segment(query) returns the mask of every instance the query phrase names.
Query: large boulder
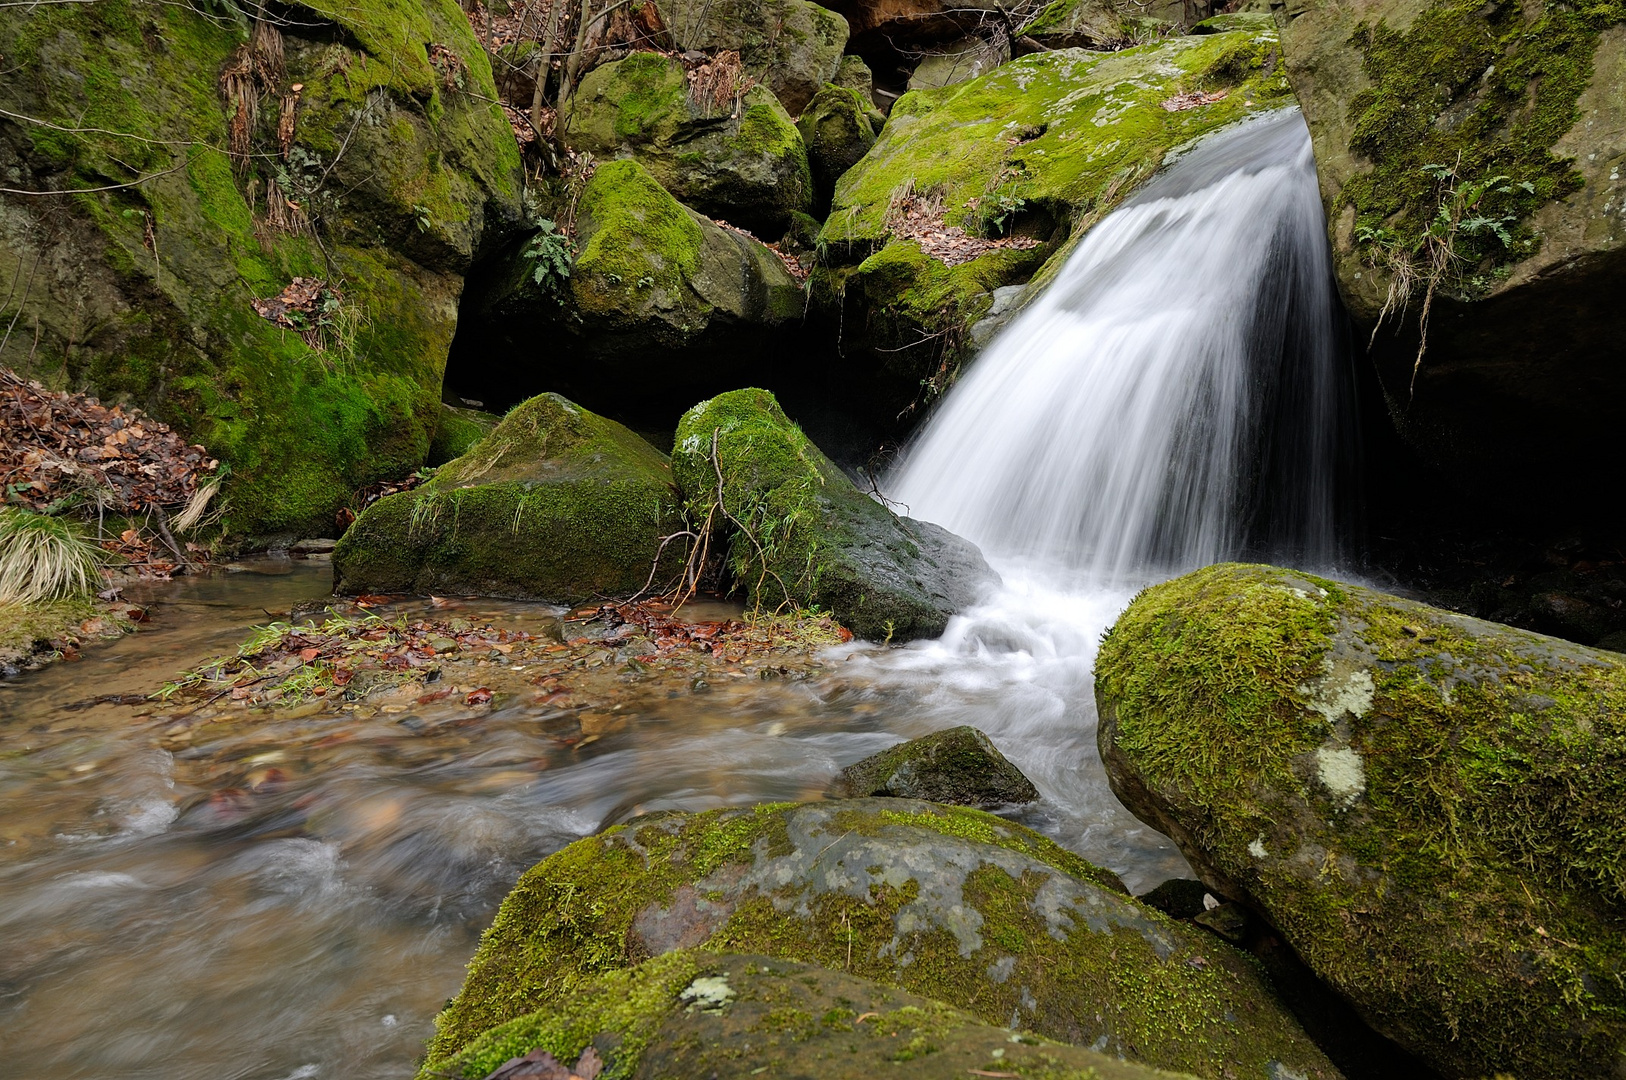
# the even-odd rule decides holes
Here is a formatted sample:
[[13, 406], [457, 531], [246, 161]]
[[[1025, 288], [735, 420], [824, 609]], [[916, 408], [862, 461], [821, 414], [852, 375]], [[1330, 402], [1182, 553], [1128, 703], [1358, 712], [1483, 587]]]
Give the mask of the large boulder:
[[769, 391], [744, 388], [695, 405], [678, 423], [673, 452], [673, 472], [694, 517], [707, 518], [728, 543], [731, 571], [752, 606], [773, 612], [787, 606], [827, 610], [859, 637], [892, 642], [940, 635], [952, 615], [975, 602], [997, 579], [973, 545], [935, 525], [898, 516], [879, 501], [862, 492], [790, 421]]
[[1038, 800], [1037, 789], [992, 743], [984, 733], [970, 726], [959, 726], [898, 744], [844, 768], [831, 787], [831, 793], [842, 796], [877, 796], [906, 798], [986, 809]]
[[1172, 837], [1210, 888], [1261, 911], [1318, 976], [1357, 1008], [1366, 1021], [1449, 1078], [1493, 1075], [1616, 1077], [1626, 1066], [1626, 743], [1626, 664], [1620, 656], [1469, 618], [1354, 586], [1269, 567], [1225, 564], [1154, 587], [1135, 600], [1103, 642], [1096, 667], [1100, 746], [1115, 793], [1140, 817]]
[[1027, 38], [1048, 49], [1076, 48], [1109, 49], [1133, 42], [1140, 27], [1125, 16], [1121, 5], [1107, 0], [1054, 0], [1021, 29]]
[[772, 1068], [778, 1075], [836, 1080], [870, 1080], [878, 1074], [909, 1080], [994, 1073], [1056, 1075], [1104, 1080], [1179, 1080], [1175, 1075], [1091, 1050], [1020, 1034], [932, 1000], [850, 974], [768, 956], [716, 954], [683, 950], [656, 957], [625, 971], [609, 971], [585, 981], [565, 1000], [497, 1027], [448, 1060], [430, 1059], [418, 1073], [422, 1080], [447, 1077], [482, 1078], [505, 1063], [540, 1050], [567, 1066], [591, 1050], [612, 1076], [670, 1080], [700, 1080], [751, 1075], [753, 1067]]
[[835, 75], [848, 39], [848, 26], [843, 16], [807, 0], [658, 0], [665, 21], [679, 48], [713, 53], [727, 49], [739, 53], [747, 74], [765, 83], [793, 117], [799, 115], [818, 90]]
[[1034, 832], [982, 812], [885, 798], [646, 816], [572, 845], [527, 872], [506, 900], [477, 952], [462, 991], [441, 1015], [429, 1059], [449, 1058], [491, 1028], [556, 1002], [569, 1003], [595, 974], [684, 947], [760, 954], [815, 963], [936, 999], [995, 1023], [1203, 1077], [1272, 1080], [1285, 1072], [1321, 1079], [1338, 1075], [1275, 998], [1247, 956], [1133, 901], [1110, 873], [1097, 869]]
[[[665, 457], [633, 432], [551, 393], [519, 405], [467, 453], [442, 467], [420, 488], [385, 497], [366, 508], [340, 540], [333, 554], [336, 592], [483, 595], [576, 602], [596, 596], [632, 595], [644, 587], [655, 571], [661, 538], [680, 529], [676, 494]], [[675, 572], [674, 548], [662, 571]]]
[[566, 114], [565, 138], [573, 148], [589, 151], [601, 158], [633, 156], [677, 199], [703, 213], [777, 240], [795, 214], [810, 209], [813, 190], [803, 138], [784, 108], [766, 86], [754, 85], [740, 95], [728, 91], [720, 103], [704, 92], [697, 102], [681, 62], [658, 53], [642, 52], [592, 70], [583, 81]]
[[25, 17], [1, 19], [0, 166], [8, 188], [73, 195], [0, 195], [0, 278], [16, 282], [0, 362], [49, 382], [135, 403], [199, 441], [230, 466], [223, 503], [225, 527], [237, 538], [331, 533], [336, 512], [361, 485], [408, 473], [422, 463], [438, 421], [441, 379], [466, 270], [491, 233], [518, 221], [522, 177], [519, 154], [495, 97], [489, 65], [464, 13], [450, 0], [401, 6], [384, 0], [314, 5], [275, 25], [185, 6], [47, 5]]
[[494, 402], [553, 388], [598, 410], [649, 414], [665, 422], [697, 399], [736, 385], [786, 356], [775, 332], [802, 319], [806, 298], [777, 253], [735, 230], [723, 228], [683, 206], [635, 160], [600, 164], [581, 196], [574, 257], [567, 279], [540, 273], [533, 239], [508, 252], [484, 282], [458, 356], [469, 391]]
[[867, 94], [859, 89], [828, 83], [811, 101], [797, 124], [808, 155], [817, 212], [826, 214], [836, 185], [842, 175], [862, 158], [876, 141], [875, 126], [870, 115], [874, 110]]
[[[1339, 287], [1364, 342], [1373, 334], [1371, 356], [1398, 431], [1424, 458], [1445, 471], [1450, 488], [1495, 499], [1500, 521], [1618, 512], [1594, 497], [1600, 474], [1585, 463], [1609, 461], [1626, 417], [1626, 372], [1617, 361], [1626, 315], [1616, 300], [1626, 282], [1626, 229], [1621, 228], [1620, 169], [1626, 156], [1626, 28], [1616, 7], [1482, 5], [1401, 0], [1292, 0], [1282, 35], [1288, 71], [1313, 137]], [[1431, 289], [1425, 352], [1418, 324]]]
[[889, 420], [945, 391], [968, 352], [969, 329], [991, 310], [996, 289], [1022, 283], [1159, 168], [1170, 151], [1256, 112], [1291, 104], [1274, 34], [1259, 32], [1179, 38], [1114, 53], [1063, 50], [1022, 57], [968, 83], [908, 93], [895, 104], [873, 148], [838, 183], [821, 237], [827, 257], [812, 279], [813, 297], [841, 331], [844, 352], [867, 388], [864, 398]]

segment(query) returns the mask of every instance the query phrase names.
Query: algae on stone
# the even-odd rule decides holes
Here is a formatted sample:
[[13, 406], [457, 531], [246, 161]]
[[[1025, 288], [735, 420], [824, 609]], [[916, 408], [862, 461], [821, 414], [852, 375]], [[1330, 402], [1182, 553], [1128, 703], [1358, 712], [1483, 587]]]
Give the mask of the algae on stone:
[[[18, 116], [0, 130], [0, 156], [14, 186], [36, 190], [115, 189], [41, 199], [0, 195], [0, 274], [33, 282], [6, 314], [19, 324], [0, 360], [45, 381], [136, 403], [204, 444], [232, 468], [224, 503], [227, 529], [238, 538], [331, 531], [334, 513], [360, 485], [415, 469], [428, 449], [463, 274], [489, 224], [518, 216], [519, 157], [494, 97], [486, 60], [463, 13], [447, 0], [431, 0], [408, 11], [386, 0], [363, 0], [330, 10], [320, 3], [281, 32], [285, 69], [261, 104], [250, 177], [238, 177], [226, 150], [229, 108], [219, 88], [223, 66], [248, 37], [246, 26], [180, 5], [110, 0], [92, 5], [48, 5], [24, 17], [0, 21], [1, 104]], [[320, 350], [255, 314], [251, 302], [277, 294], [295, 276], [327, 278], [344, 298], [326, 348]], [[266, 221], [269, 186], [298, 196], [322, 232], [281, 231]], [[443, 44], [467, 61], [466, 92], [446, 86], [426, 59], [430, 42]], [[282, 100], [289, 99], [296, 125], [286, 153], [280, 150], [276, 126]]]
[[868, 114], [874, 110], [866, 95], [856, 90], [829, 83], [812, 99], [797, 125], [806, 146], [818, 212], [826, 212], [835, 187], [841, 176], [861, 159], [875, 143], [875, 127]]
[[1268, 1080], [1286, 1073], [1321, 1078], [1339, 1076], [1271, 993], [1249, 957], [1129, 899], [1116, 879], [1029, 830], [983, 812], [907, 800], [866, 799], [646, 816], [573, 844], [524, 874], [485, 935], [462, 991], [440, 1018], [429, 1061], [445, 1061], [497, 1026], [547, 1007], [569, 1007], [598, 974], [685, 947], [767, 955], [849, 972], [965, 1009], [984, 1020], [1204, 1077]]
[[1626, 933], [1626, 664], [1613, 654], [1481, 621], [1354, 586], [1270, 567], [1225, 564], [1144, 591], [1103, 642], [1096, 668], [1100, 746], [1114, 790], [1139, 817], [1170, 835], [1210, 886], [1265, 913], [1314, 973], [1356, 1007], [1371, 1025], [1449, 1077], [1615, 1075], [1626, 1062]]
[[681, 61], [658, 53], [638, 53], [595, 69], [584, 78], [567, 111], [564, 136], [572, 148], [590, 152], [601, 159], [632, 156], [677, 199], [698, 211], [775, 239], [785, 230], [792, 214], [808, 210], [814, 189], [801, 134], [771, 91], [759, 85], [721, 104], [693, 100]]
[[950, 616], [975, 601], [983, 588], [997, 579], [974, 546], [935, 525], [898, 516], [854, 486], [786, 416], [771, 392], [744, 388], [695, 405], [678, 423], [672, 469], [696, 524], [709, 516], [729, 545], [730, 568], [752, 607], [772, 612], [787, 606], [825, 609], [861, 638], [898, 641], [940, 635]]
[[586, 982], [567, 1000], [501, 1025], [449, 1060], [426, 1062], [419, 1077], [483, 1077], [505, 1062], [541, 1046], [562, 1063], [574, 1062], [589, 1047], [605, 1049], [606, 1076], [701, 1080], [749, 1073], [752, 1066], [791, 1076], [817, 1076], [827, 1080], [870, 1080], [879, 1073], [902, 1080], [930, 1080], [976, 1072], [1060, 1080], [1176, 1080], [1171, 1074], [1086, 1049], [1012, 1032], [946, 1005], [854, 975], [764, 955], [732, 955], [683, 950], [662, 955], [624, 971], [608, 971]]
[[[336, 591], [347, 593], [389, 592], [475, 594], [575, 602], [601, 595], [631, 595], [643, 587], [655, 568], [660, 538], [679, 529], [676, 497], [665, 458], [637, 435], [556, 395], [546, 393], [515, 408], [485, 437], [415, 490], [385, 497], [363, 511], [333, 551]], [[675, 548], [663, 571], [676, 572]]]

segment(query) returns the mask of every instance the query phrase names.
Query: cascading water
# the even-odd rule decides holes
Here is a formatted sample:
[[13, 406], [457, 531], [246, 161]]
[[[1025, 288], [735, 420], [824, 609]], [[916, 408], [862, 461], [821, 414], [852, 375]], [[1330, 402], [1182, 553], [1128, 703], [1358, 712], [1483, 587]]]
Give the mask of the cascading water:
[[888, 486], [912, 516], [936, 522], [978, 543], [989, 556], [1035, 557], [1064, 564], [1103, 584], [1204, 565], [1254, 547], [1324, 565], [1334, 554], [1333, 487], [1340, 451], [1341, 398], [1330, 268], [1308, 134], [1296, 109], [1260, 117], [1207, 139], [1088, 233], [1047, 291], [997, 339], [947, 398]]
[[1297, 109], [1259, 116], [1202, 142], [1089, 232], [1044, 294], [991, 344], [931, 419], [887, 485], [891, 500], [978, 543], [1005, 581], [995, 595], [951, 623], [943, 639], [856, 658], [867, 677], [922, 698], [921, 730], [962, 722], [981, 727], [1037, 783], [1045, 799], [1028, 821], [1141, 886], [1182, 870], [1173, 847], [1127, 814], [1111, 794], [1096, 752], [1092, 669], [1099, 637], [1141, 585], [1218, 560], [1252, 554], [1323, 569], [1335, 561], [1336, 478], [1349, 462], [1350, 400], [1338, 347], [1337, 309], [1308, 133]]

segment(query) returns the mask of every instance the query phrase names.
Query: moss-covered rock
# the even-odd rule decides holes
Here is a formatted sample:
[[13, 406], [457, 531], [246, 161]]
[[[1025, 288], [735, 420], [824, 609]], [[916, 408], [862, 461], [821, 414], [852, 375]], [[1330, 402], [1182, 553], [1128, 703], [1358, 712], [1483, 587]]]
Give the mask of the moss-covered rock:
[[598, 409], [624, 416], [633, 411], [665, 425], [693, 401], [740, 383], [785, 350], [775, 331], [801, 320], [806, 302], [802, 289], [773, 250], [735, 230], [722, 228], [680, 204], [635, 160], [602, 163], [581, 195], [574, 264], [568, 278], [537, 280], [537, 265], [523, 243], [500, 259], [491, 278], [483, 282], [459, 348], [467, 348], [464, 372], [477, 365], [486, 400], [506, 400], [516, 393], [556, 390]]
[[[1282, 36], [1287, 68], [1312, 133], [1340, 290], [1365, 339], [1380, 320], [1401, 266], [1423, 271], [1406, 304], [1394, 303], [1371, 352], [1395, 425], [1427, 461], [1449, 470], [1451, 486], [1500, 501], [1502, 514], [1521, 510], [1542, 525], [1554, 510], [1573, 518], [1598, 481], [1572, 462], [1606, 459], [1626, 417], [1626, 375], [1614, 359], [1626, 330], [1626, 313], [1613, 301], [1626, 281], [1626, 240], [1619, 177], [1626, 160], [1626, 5], [1614, 0], [1584, 5], [1478, 5], [1461, 0], [1364, 0], [1336, 3], [1294, 1]], [[1429, 284], [1430, 229], [1453, 253], [1436, 284], [1422, 361], [1418, 325]]]
[[1355, 1005], [1369, 1023], [1447, 1076], [1617, 1076], [1626, 1065], [1626, 785], [1626, 665], [1620, 657], [1334, 582], [1267, 566], [1213, 567], [1147, 590], [1120, 618], [1101, 648], [1096, 670], [1100, 745], [1115, 792], [1136, 814], [1171, 836], [1209, 885], [1262, 911], [1320, 978]]
[[[873, 149], [839, 181], [821, 238], [830, 258], [813, 276], [814, 299], [841, 327], [846, 352], [869, 367], [862, 373], [891, 417], [947, 388], [963, 356], [970, 326], [989, 311], [994, 289], [1026, 281], [1072, 237], [1080, 235], [1160, 166], [1170, 151], [1259, 110], [1291, 103], [1274, 34], [1239, 32], [1177, 39], [1109, 54], [1070, 49], [1022, 57], [968, 83], [906, 94], [895, 104]], [[941, 202], [944, 223], [980, 237], [1009, 232], [1039, 242], [1037, 247], [995, 249], [952, 267], [921, 251], [914, 241], [892, 237], [898, 195], [909, 190]], [[1195, 90], [1226, 96], [1195, 108], [1167, 110], [1163, 102]]]
[[845, 768], [831, 786], [831, 793], [841, 796], [878, 796], [907, 798], [988, 809], [1037, 800], [1039, 794], [1030, 781], [1000, 753], [984, 733], [970, 726], [959, 726], [899, 744]]
[[837, 70], [848, 38], [848, 24], [842, 16], [807, 0], [658, 0], [666, 22], [680, 48], [710, 52], [730, 50], [740, 53], [747, 74], [766, 84], [792, 116], [796, 116]]
[[440, 416], [433, 435], [426, 463], [432, 467], [437, 467], [463, 455], [493, 430], [502, 418], [476, 409], [458, 407], [442, 403]]
[[807, 211], [814, 193], [803, 137], [768, 87], [758, 85], [720, 105], [693, 100], [681, 61], [646, 51], [600, 67], [586, 75], [568, 111], [564, 136], [571, 146], [605, 158], [631, 155], [677, 199], [701, 212], [774, 239], [784, 231], [794, 213]]
[[897, 516], [880, 502], [859, 491], [786, 416], [771, 392], [745, 388], [702, 402], [682, 416], [674, 439], [673, 472], [694, 517], [711, 519], [728, 541], [733, 575], [753, 606], [771, 611], [786, 607], [816, 607], [830, 612], [858, 636], [878, 640], [903, 640], [940, 635], [951, 615], [972, 603], [996, 578], [973, 545], [935, 525]]
[[991, 71], [1009, 60], [1010, 54], [1008, 43], [1000, 40], [989, 40], [974, 35], [945, 43], [928, 51], [919, 59], [910, 75], [907, 85], [908, 90], [937, 89], [969, 81]]
[[[496, 104], [487, 62], [462, 11], [449, 0], [403, 5], [393, 0], [307, 4], [278, 32], [280, 62], [260, 51], [256, 122], [243, 128], [250, 156], [235, 165], [227, 145], [236, 103], [223, 94], [223, 73], [242, 66], [249, 24], [186, 6], [111, 0], [101, 4], [48, 6], [23, 18], [0, 20], [0, 102], [12, 115], [0, 127], [0, 165], [9, 187], [33, 190], [108, 189], [46, 198], [0, 195], [0, 275], [22, 282], [3, 315], [15, 324], [0, 361], [50, 382], [135, 402], [202, 443], [232, 467], [225, 493], [226, 526], [236, 536], [331, 532], [334, 511], [368, 481], [407, 473], [423, 462], [438, 415], [441, 378], [464, 272], [491, 225], [518, 217], [519, 153]], [[306, 337], [256, 315], [252, 301], [275, 296], [297, 276], [324, 279], [337, 289], [334, 306], [312, 318], [323, 324]], [[295, 202], [316, 229], [279, 227], [267, 209], [271, 197]], [[448, 82], [428, 59], [431, 45], [461, 59], [460, 87]], [[293, 118], [285, 147], [278, 130], [283, 113]]]
[[826, 213], [837, 182], [843, 174], [861, 159], [875, 143], [875, 127], [869, 114], [874, 110], [867, 97], [855, 89], [829, 83], [814, 97], [802, 114], [798, 127], [807, 150], [818, 213]]
[[1284, 1069], [1309, 1077], [1338, 1076], [1273, 996], [1247, 956], [1132, 901], [1114, 878], [1031, 831], [982, 812], [885, 798], [652, 815], [575, 843], [527, 872], [506, 900], [472, 963], [462, 992], [441, 1016], [429, 1061], [449, 1059], [493, 1027], [549, 1005], [571, 1003], [593, 975], [673, 950], [694, 947], [802, 960], [879, 981], [964, 1009], [985, 1020], [1205, 1077], [1273, 1078]]
[[1055, 0], [1023, 27], [1023, 34], [1049, 49], [1079, 48], [1100, 49], [1118, 47], [1136, 40], [1138, 27], [1126, 17], [1121, 5], [1110, 0]]
[[419, 1076], [480, 1078], [510, 1059], [542, 1047], [562, 1063], [572, 1063], [589, 1048], [603, 1048], [607, 1076], [694, 1080], [751, 1075], [758, 1067], [782, 1076], [815, 1076], [831, 1080], [871, 1080], [878, 1072], [902, 1080], [930, 1080], [979, 1072], [1053, 1080], [1175, 1080], [1171, 1074], [1092, 1051], [1010, 1031], [943, 1004], [857, 976], [768, 956], [725, 955], [683, 950], [656, 957], [626, 971], [609, 971], [586, 982], [565, 1001], [497, 1027], [450, 1060], [428, 1062]]
[[491, 433], [417, 489], [384, 498], [364, 509], [333, 552], [336, 591], [343, 593], [387, 592], [473, 594], [575, 602], [597, 595], [629, 595], [644, 587], [655, 567], [660, 538], [678, 529], [676, 498], [665, 457], [630, 430], [549, 393], [514, 408]]

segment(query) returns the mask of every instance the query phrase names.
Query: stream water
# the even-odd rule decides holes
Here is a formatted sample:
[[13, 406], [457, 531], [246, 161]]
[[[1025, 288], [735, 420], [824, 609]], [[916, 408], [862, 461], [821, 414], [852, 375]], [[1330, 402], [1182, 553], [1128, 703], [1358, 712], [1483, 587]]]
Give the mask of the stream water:
[[[329, 591], [326, 563], [262, 559], [242, 572], [128, 590], [154, 614], [141, 632], [0, 688], [0, 1047], [9, 1077], [288, 1080], [406, 1076], [500, 898], [525, 867], [574, 839], [647, 810], [817, 798], [838, 769], [893, 742], [963, 722], [981, 727], [1038, 786], [1044, 798], [1018, 818], [1122, 876], [1136, 892], [1188, 870], [1171, 844], [1130, 817], [1112, 797], [1096, 754], [1091, 669], [1100, 634], [1144, 582], [1284, 536], [1294, 551], [1330, 557], [1329, 493], [1314, 487], [1334, 449], [1318, 323], [1320, 213], [1304, 232], [1308, 139], [1295, 112], [1200, 147], [1131, 205], [1102, 222], [1073, 255], [1054, 288], [996, 343], [955, 391], [891, 485], [915, 516], [941, 521], [984, 545], [1005, 584], [935, 640], [893, 649], [855, 643], [830, 652], [822, 675], [799, 682], [721, 682], [705, 692], [623, 700], [629, 723], [600, 739], [568, 745], [551, 736], [534, 706], [499, 708], [471, 721], [407, 712], [273, 718], [209, 728], [201, 738], [177, 741], [160, 710], [127, 701], [240, 641], [252, 625]], [[492, 601], [464, 601], [459, 614], [541, 634], [556, 632], [559, 608]], [[1164, 283], [1161, 312], [1144, 295], [1158, 266], [1199, 264]]]

